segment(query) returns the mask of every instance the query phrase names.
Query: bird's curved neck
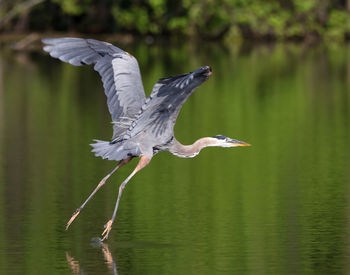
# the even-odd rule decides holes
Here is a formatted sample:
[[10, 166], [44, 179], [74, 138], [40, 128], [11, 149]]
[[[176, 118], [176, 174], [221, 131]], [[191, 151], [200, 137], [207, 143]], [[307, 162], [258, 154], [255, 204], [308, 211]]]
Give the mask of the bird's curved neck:
[[170, 152], [174, 155], [184, 158], [190, 158], [194, 157], [199, 154], [199, 153], [203, 148], [216, 145], [211, 137], [205, 137], [197, 140], [192, 144], [190, 145], [184, 145], [179, 142], [175, 139], [173, 140], [172, 144], [169, 148], [169, 152]]

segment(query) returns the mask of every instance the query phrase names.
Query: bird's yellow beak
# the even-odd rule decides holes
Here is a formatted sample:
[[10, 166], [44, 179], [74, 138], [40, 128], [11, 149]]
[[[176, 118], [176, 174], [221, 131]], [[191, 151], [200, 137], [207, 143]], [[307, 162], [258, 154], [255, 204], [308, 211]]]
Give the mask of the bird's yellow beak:
[[250, 146], [252, 145], [245, 142], [239, 141], [241, 142], [236, 142], [230, 143], [234, 146]]

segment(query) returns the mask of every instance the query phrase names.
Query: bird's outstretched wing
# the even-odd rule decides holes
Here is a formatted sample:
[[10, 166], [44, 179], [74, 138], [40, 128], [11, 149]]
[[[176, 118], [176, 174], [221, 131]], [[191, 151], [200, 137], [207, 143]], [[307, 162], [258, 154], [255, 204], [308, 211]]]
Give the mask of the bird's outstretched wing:
[[42, 39], [43, 43], [47, 44], [44, 48], [45, 51], [50, 53], [51, 56], [76, 66], [95, 64], [94, 69], [100, 74], [107, 99], [108, 109], [111, 114], [114, 125], [113, 138], [123, 135], [136, 117], [145, 101], [146, 100], [139, 67], [136, 59], [128, 53], [117, 47], [109, 43], [91, 39], [71, 38], [67, 37], [65, 38], [50, 38]]
[[182, 106], [190, 95], [194, 92], [196, 88], [206, 81], [211, 74], [211, 68], [207, 66], [198, 69], [192, 73], [177, 76], [164, 78], [160, 79], [155, 85], [150, 96], [143, 105], [137, 119], [136, 119], [125, 133], [122, 139], [127, 139], [138, 134], [140, 132], [146, 130], [151, 131], [152, 135], [160, 141], [169, 139], [173, 134], [174, 127], [177, 117]]

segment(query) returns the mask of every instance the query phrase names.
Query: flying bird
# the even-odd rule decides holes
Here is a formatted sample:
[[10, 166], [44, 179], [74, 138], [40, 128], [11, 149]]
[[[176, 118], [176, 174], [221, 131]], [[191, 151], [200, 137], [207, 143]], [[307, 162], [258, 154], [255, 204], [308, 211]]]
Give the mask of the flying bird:
[[94, 64], [94, 68], [101, 76], [105, 93], [107, 97], [107, 105], [112, 118], [113, 128], [113, 135], [110, 141], [95, 140], [91, 145], [96, 156], [118, 162], [115, 168], [101, 180], [87, 199], [73, 214], [66, 226], [66, 230], [75, 219], [87, 203], [104, 184], [111, 175], [118, 169], [129, 162], [134, 158], [138, 157], [139, 161], [132, 173], [121, 183], [112, 217], [105, 225], [101, 240], [107, 239], [115, 219], [122, 192], [129, 180], [139, 171], [146, 166], [156, 154], [162, 151], [167, 151], [180, 158], [191, 158], [196, 156], [203, 148], [212, 146], [223, 147], [247, 146], [251, 144], [221, 135], [200, 138], [191, 145], [183, 145], [174, 137], [174, 126], [182, 105], [195, 90], [211, 76], [213, 70], [208, 66], [203, 66], [189, 73], [159, 79], [153, 88], [150, 96], [146, 98], [142, 82], [140, 70], [136, 58], [127, 52], [109, 43], [91, 39], [73, 38], [67, 37], [65, 38], [48, 38], [41, 40], [45, 45], [43, 49], [53, 57], [77, 66]]

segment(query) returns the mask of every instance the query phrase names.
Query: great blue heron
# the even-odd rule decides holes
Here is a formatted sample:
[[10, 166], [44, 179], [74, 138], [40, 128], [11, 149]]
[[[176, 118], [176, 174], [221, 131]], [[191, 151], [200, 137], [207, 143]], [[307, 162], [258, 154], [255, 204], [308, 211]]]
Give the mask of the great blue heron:
[[44, 48], [51, 56], [76, 66], [94, 64], [94, 68], [101, 76], [107, 100], [108, 108], [112, 118], [113, 126], [113, 136], [110, 142], [97, 140], [91, 145], [96, 156], [112, 160], [119, 161], [116, 167], [102, 179], [94, 190], [86, 200], [73, 214], [66, 226], [67, 229], [87, 203], [117, 169], [126, 164], [133, 158], [141, 157], [135, 169], [120, 185], [117, 200], [112, 217], [105, 225], [101, 240], [107, 239], [115, 219], [121, 195], [126, 184], [134, 175], [148, 164], [154, 155], [162, 151], [167, 151], [178, 157], [191, 158], [197, 155], [203, 148], [211, 146], [226, 147], [249, 146], [248, 143], [226, 137], [222, 135], [200, 138], [191, 145], [183, 145], [174, 138], [174, 126], [181, 107], [187, 99], [195, 90], [199, 86], [208, 79], [213, 70], [207, 65], [187, 74], [162, 78], [155, 84], [149, 97], [146, 99], [137, 60], [133, 56], [112, 44], [92, 39], [70, 38], [52, 38], [42, 39], [43, 43], [47, 44]]

